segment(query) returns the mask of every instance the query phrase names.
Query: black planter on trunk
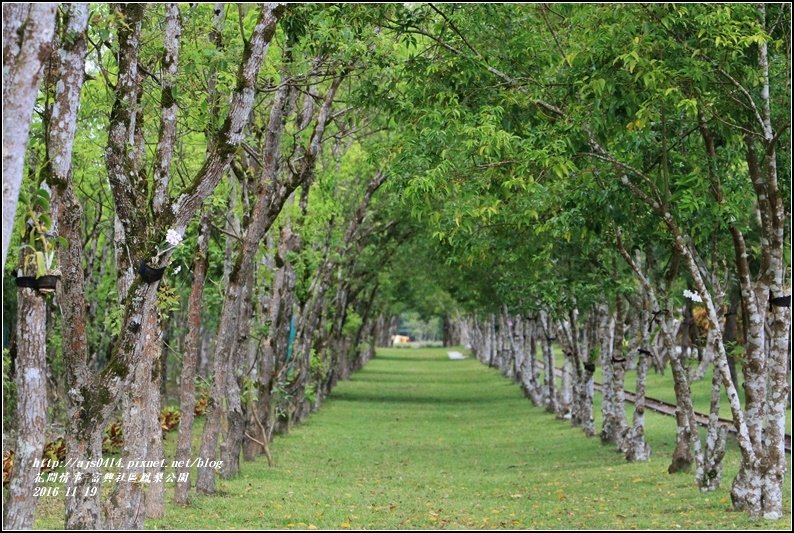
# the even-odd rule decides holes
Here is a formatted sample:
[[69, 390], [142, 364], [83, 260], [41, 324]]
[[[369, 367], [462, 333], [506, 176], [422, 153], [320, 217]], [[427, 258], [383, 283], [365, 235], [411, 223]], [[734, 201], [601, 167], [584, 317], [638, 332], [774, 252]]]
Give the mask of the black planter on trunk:
[[166, 267], [164, 266], [160, 268], [153, 268], [148, 265], [144, 260], [141, 260], [138, 268], [138, 272], [143, 280], [147, 283], [153, 283], [159, 281], [163, 276]]
[[42, 292], [50, 292], [55, 290], [60, 276], [52, 275], [47, 275], [36, 278], [31, 276], [23, 276], [14, 278], [18, 287], [23, 287], [36, 289]]

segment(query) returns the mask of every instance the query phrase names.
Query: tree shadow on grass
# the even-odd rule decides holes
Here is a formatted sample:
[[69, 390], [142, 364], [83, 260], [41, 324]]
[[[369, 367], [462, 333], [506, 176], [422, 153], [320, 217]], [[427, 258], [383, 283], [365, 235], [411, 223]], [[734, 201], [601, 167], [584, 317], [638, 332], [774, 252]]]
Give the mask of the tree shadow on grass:
[[465, 378], [457, 379], [442, 379], [444, 380], [433, 379], [437, 376], [428, 375], [424, 376], [416, 373], [377, 373], [362, 375], [351, 377], [350, 381], [359, 384], [364, 384], [368, 383], [398, 386], [405, 384], [414, 385], [425, 385], [430, 384], [448, 386], [487, 386], [492, 385], [492, 382]]
[[418, 355], [405, 356], [401, 355], [384, 355], [378, 354], [372, 359], [375, 361], [398, 361], [400, 362], [407, 361], [429, 363], [433, 363], [449, 361], [448, 357], [437, 354], [428, 355], [424, 356]]
[[445, 404], [448, 405], [480, 405], [503, 402], [505, 399], [497, 396], [491, 397], [480, 397], [464, 398], [458, 397], [447, 398], [435, 396], [423, 396], [415, 394], [385, 394], [337, 391], [333, 396], [333, 401], [340, 401], [370, 403], [426, 404], [431, 405]]

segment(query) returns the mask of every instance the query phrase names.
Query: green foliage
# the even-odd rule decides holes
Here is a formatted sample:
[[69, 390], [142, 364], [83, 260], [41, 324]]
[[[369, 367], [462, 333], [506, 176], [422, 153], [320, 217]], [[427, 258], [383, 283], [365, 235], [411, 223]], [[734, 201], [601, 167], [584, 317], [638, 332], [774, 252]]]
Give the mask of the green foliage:
[[305, 386], [304, 391], [304, 397], [306, 401], [313, 405], [316, 400], [317, 396], [316, 394], [317, 388], [316, 383], [310, 382]]
[[[56, 247], [63, 243], [63, 239], [51, 236], [52, 224], [52, 217], [50, 213], [50, 191], [43, 187], [34, 187], [24, 194], [20, 192], [20, 208], [25, 212], [26, 224], [21, 227], [22, 239], [27, 239], [27, 243], [21, 245], [22, 253], [24, 260], [22, 267], [23, 272], [35, 272], [35, 277], [41, 277], [47, 275], [53, 271]], [[29, 249], [29, 253], [23, 252]]]
[[319, 355], [316, 350], [312, 348], [310, 355], [310, 367], [309, 372], [312, 379], [311, 382], [318, 382], [324, 379], [330, 367], [330, 362]]
[[114, 336], [119, 334], [123, 320], [124, 309], [120, 306], [116, 306], [111, 308], [110, 312], [105, 315], [104, 324], [104, 328], [110, 335]]
[[209, 401], [211, 390], [211, 382], [198, 377], [196, 379], [195, 387], [196, 401], [194, 409], [194, 416], [199, 417], [204, 415], [209, 406]]
[[245, 376], [242, 383], [241, 400], [242, 404], [249, 407], [253, 405], [258, 399], [258, 395], [257, 393], [258, 389], [256, 381], [247, 376]]
[[441, 339], [441, 319], [437, 316], [428, 316], [424, 319], [421, 314], [415, 311], [410, 312], [406, 312], [400, 315], [400, 327], [398, 330], [401, 334], [405, 333], [413, 338], [421, 341], [426, 340], [436, 341]]
[[287, 413], [285, 408], [293, 396], [293, 395], [288, 386], [290, 382], [290, 377], [289, 372], [286, 377], [277, 381], [272, 388], [271, 393], [271, 401], [275, 406], [276, 416], [280, 418], [286, 417]]
[[172, 313], [179, 310], [181, 306], [181, 298], [175, 287], [167, 283], [161, 282], [158, 287], [157, 300], [157, 305], [161, 320], [163, 320]]
[[14, 378], [11, 372], [11, 368], [12, 364], [10, 350], [9, 348], [3, 348], [2, 373], [3, 401], [3, 423], [5, 427], [14, 427], [15, 423], [15, 416], [17, 403], [16, 386]]
[[342, 331], [343, 336], [349, 337], [355, 335], [357, 331], [362, 327], [363, 321], [360, 315], [355, 311], [351, 309], [346, 316], [345, 322]]

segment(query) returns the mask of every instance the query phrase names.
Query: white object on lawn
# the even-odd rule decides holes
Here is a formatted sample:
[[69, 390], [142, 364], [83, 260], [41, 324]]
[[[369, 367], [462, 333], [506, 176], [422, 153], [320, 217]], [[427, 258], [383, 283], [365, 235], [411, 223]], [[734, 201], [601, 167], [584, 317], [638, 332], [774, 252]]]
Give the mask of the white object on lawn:
[[450, 360], [460, 360], [465, 359], [465, 356], [460, 352], [455, 351], [451, 351], [447, 353]]

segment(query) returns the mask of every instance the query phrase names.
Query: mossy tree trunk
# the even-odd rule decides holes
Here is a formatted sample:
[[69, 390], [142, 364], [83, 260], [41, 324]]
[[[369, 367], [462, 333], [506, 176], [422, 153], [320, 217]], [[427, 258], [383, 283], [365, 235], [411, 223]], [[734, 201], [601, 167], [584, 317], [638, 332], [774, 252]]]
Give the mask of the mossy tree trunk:
[[544, 384], [546, 399], [546, 411], [553, 413], [558, 413], [558, 397], [556, 387], [555, 365], [552, 344], [554, 337], [551, 327], [551, 323], [545, 311], [541, 311], [539, 317], [539, 322], [542, 334], [542, 345], [544, 369]]
[[33, 465], [41, 458], [45, 442], [47, 414], [46, 359], [46, 297], [36, 289], [20, 287], [18, 291], [17, 344], [17, 356], [15, 362], [15, 379], [17, 398], [17, 432], [13, 470], [5, 512], [5, 527], [12, 529], [32, 529], [38, 500], [35, 490], [39, 467]]
[[[131, 379], [151, 375], [148, 358], [160, 352], [143, 348], [147, 342], [159, 342], [151, 326], [158, 312], [156, 304], [159, 279], [145, 278], [142, 262], [148, 261], [151, 268], [166, 267], [172, 251], [156, 254], [151, 244], [162, 242], [169, 230], [181, 235], [195, 213], [223, 176], [241, 139], [253, 105], [256, 79], [284, 6], [269, 4], [262, 7], [252, 32], [244, 45], [243, 60], [225, 121], [209, 142], [211, 147], [203, 165], [182, 194], [174, 201], [165, 193], [168, 189], [168, 170], [173, 153], [173, 129], [168, 126], [174, 115], [170, 111], [174, 104], [173, 95], [165, 86], [161, 98], [160, 134], [155, 159], [156, 179], [147, 179], [143, 157], [143, 130], [140, 106], [141, 77], [138, 59], [142, 24], [147, 7], [139, 4], [114, 6], [117, 16], [119, 78], [115, 87], [106, 154], [109, 181], [115, 202], [117, 221], [116, 241], [120, 296], [124, 312], [120, 331], [109, 366], [94, 380], [90, 393], [99, 404], [90, 400], [83, 408], [89, 424], [100, 427], [106, 423], [122, 390], [129, 389]], [[144, 523], [139, 501], [140, 487], [134, 486], [128, 489], [128, 497], [113, 496], [105, 507], [112, 524], [138, 529]], [[166, 8], [167, 27], [179, 33], [178, 10], [172, 5]], [[125, 440], [125, 445], [136, 452], [135, 460], [146, 460], [149, 446]], [[164, 69], [168, 70], [177, 59], [174, 47], [167, 44], [163, 60]], [[140, 393], [128, 400], [131, 407], [156, 396], [146, 394], [141, 386]], [[132, 425], [132, 416], [145, 417], [149, 410], [137, 408], [126, 417]], [[133, 267], [140, 267], [142, 279], [133, 278]], [[135, 422], [133, 426], [143, 428], [143, 422]], [[158, 438], [157, 432], [149, 437]]]
[[93, 422], [84, 410], [89, 406], [101, 406], [103, 400], [94, 396], [92, 389], [93, 375], [88, 363], [87, 322], [87, 303], [85, 297], [85, 277], [83, 267], [83, 208], [75, 194], [72, 173], [72, 153], [85, 66], [88, 4], [76, 3], [66, 7], [62, 30], [70, 35], [69, 39], [60, 38], [56, 60], [59, 83], [54, 84], [54, 101], [46, 138], [49, 162], [44, 168], [52, 191], [52, 204], [58, 233], [67, 243], [59, 249], [58, 260], [62, 275], [58, 284], [56, 296], [62, 313], [63, 356], [65, 369], [67, 422], [65, 435], [68, 481], [65, 488], [67, 493], [65, 527], [69, 529], [102, 528], [99, 500], [100, 496], [99, 484], [95, 479], [100, 473], [95, 461], [101, 458], [103, 426]]
[[23, 175], [24, 160], [33, 112], [43, 68], [50, 54], [55, 28], [57, 3], [10, 3], [3, 6], [3, 125], [2, 141], [3, 145], [2, 228], [2, 264], [5, 265], [8, 249], [10, 242]]
[[[208, 265], [209, 231], [209, 214], [205, 213], [201, 220], [197, 247], [193, 264], [193, 280], [188, 305], [188, 322], [182, 363], [180, 397], [180, 409], [181, 413], [175, 461], [182, 465], [176, 469], [177, 479], [174, 490], [174, 501], [179, 504], [187, 504], [190, 485], [190, 468], [188, 464], [192, 457], [192, 438], [195, 404], [196, 406], [195, 383], [199, 352], [201, 348], [201, 311], [204, 286]], [[188, 476], [186, 481], [178, 481], [182, 476]]]
[[[650, 350], [650, 342], [652, 322], [652, 316], [651, 312], [652, 304], [648, 295], [643, 292], [640, 304], [635, 305], [639, 317], [638, 324], [638, 344], [636, 348], [637, 357], [633, 420], [631, 426], [624, 429], [619, 440], [619, 448], [625, 455], [627, 461], [645, 461], [649, 459], [651, 454], [651, 448], [645, 437], [645, 399], [647, 376], [649, 361], [653, 356]], [[625, 360], [619, 365], [621, 384], [621, 404], [623, 401], [623, 371], [625, 367]]]
[[[284, 128], [289, 101], [288, 83], [276, 93], [267, 128], [262, 156], [263, 166], [258, 180], [260, 192], [257, 196], [249, 223], [245, 230], [240, 249], [231, 272], [226, 296], [223, 303], [218, 333], [212, 397], [203, 434], [200, 456], [212, 460], [216, 458], [221, 416], [224, 411], [229, 421], [231, 432], [227, 437], [229, 444], [225, 444], [224, 458], [231, 463], [225, 475], [232, 476], [238, 472], [233, 465], [238, 465], [245, 425], [245, 419], [240, 398], [239, 384], [231, 384], [230, 379], [237, 379], [233, 368], [239, 349], [241, 305], [246, 295], [246, 280], [252, 277], [255, 255], [261, 241], [276, 219], [288, 198], [297, 187], [310, 182], [313, 175], [315, 163], [320, 154], [321, 143], [325, 129], [331, 118], [331, 109], [336, 92], [343, 79], [342, 75], [333, 79], [317, 115], [315, 126], [308, 145], [303, 151], [300, 167], [289, 165], [290, 171], [280, 178], [280, 162], [281, 138]], [[199, 470], [197, 490], [202, 493], [209, 494], [214, 492], [214, 473], [207, 469]], [[228, 401], [223, 412], [219, 409], [224, 399]]]
[[721, 481], [723, 459], [725, 454], [727, 432], [719, 422], [719, 411], [721, 384], [721, 378], [718, 372], [714, 371], [712, 379], [710, 408], [703, 462], [697, 466], [696, 478], [701, 491], [706, 492], [711, 492], [719, 489]]
[[602, 323], [601, 344], [601, 360], [604, 389], [602, 407], [602, 418], [603, 422], [601, 436], [602, 441], [606, 443], [612, 443], [622, 448], [622, 437], [627, 428], [627, 424], [625, 412], [624, 377], [627, 363], [623, 348], [624, 332], [624, 299], [620, 296], [615, 297], [615, 312], [605, 317]]

